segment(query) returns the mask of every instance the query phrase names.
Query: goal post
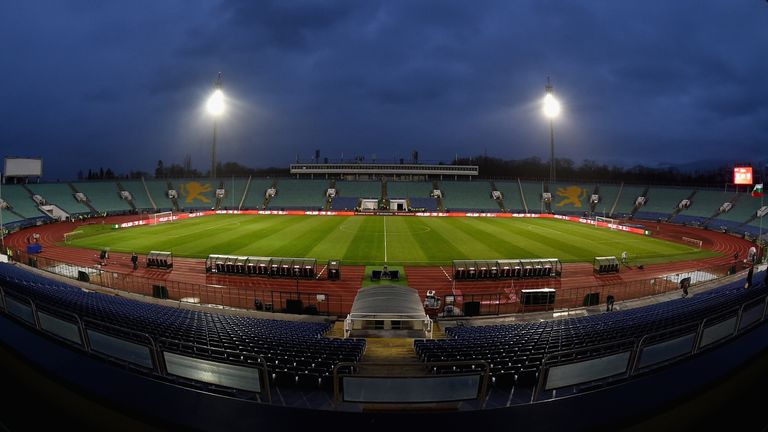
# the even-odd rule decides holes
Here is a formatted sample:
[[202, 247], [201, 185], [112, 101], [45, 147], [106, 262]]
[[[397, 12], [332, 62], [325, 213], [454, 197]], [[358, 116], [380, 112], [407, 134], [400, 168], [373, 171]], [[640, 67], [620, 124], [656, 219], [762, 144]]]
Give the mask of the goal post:
[[617, 225], [619, 225], [618, 220], [610, 218], [598, 216], [595, 216], [595, 225], [596, 229], [598, 227], [598, 223], [603, 223], [607, 224], [610, 229], [615, 230]]
[[682, 241], [685, 243], [695, 247], [698, 249], [701, 249], [703, 244], [703, 240], [686, 237], [682, 237]]
[[161, 212], [155, 213], [150, 215], [150, 220], [152, 224], [162, 223], [165, 222], [169, 222], [173, 220], [173, 212], [171, 211], [167, 211], [165, 212]]
[[82, 230], [75, 230], [77, 231], [68, 232], [63, 234], [65, 244], [69, 244], [72, 240], [80, 236], [83, 232]]

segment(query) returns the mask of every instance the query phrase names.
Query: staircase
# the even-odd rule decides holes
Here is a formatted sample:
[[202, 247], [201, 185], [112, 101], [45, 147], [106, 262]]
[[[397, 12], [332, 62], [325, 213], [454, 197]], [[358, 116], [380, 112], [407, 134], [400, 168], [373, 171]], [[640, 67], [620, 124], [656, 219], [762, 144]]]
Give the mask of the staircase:
[[[180, 209], [177, 196], [171, 199], [174, 211], [180, 211]], [[168, 180], [167, 183], [167, 190], [173, 190], [174, 188], [170, 180]], [[178, 195], [178, 190], [177, 193]]]
[[[505, 207], [504, 203], [503, 196], [500, 197], [502, 198], [496, 199], [496, 201], [501, 211], [505, 211]], [[498, 189], [497, 189], [494, 181], [490, 181], [491, 189], [493, 191], [498, 191]]]
[[26, 217], [17, 212], [9, 205], [10, 206], [3, 209], [4, 210], [14, 215], [15, 215], [21, 219], [27, 219]]
[[149, 192], [148, 187], [146, 184], [144, 177], [141, 178], [142, 184], [144, 188], [146, 194], [154, 210], [157, 211], [157, 206]]
[[[635, 215], [639, 210], [645, 203], [639, 205], [635, 203], [629, 217], [630, 220], [634, 218]], [[647, 202], [647, 196], [649, 189], [649, 187], [645, 187], [643, 191], [640, 196], [646, 198], [646, 200], [646, 204]]]
[[[216, 201], [215, 203], [214, 210], [218, 210], [221, 208], [221, 204], [224, 198], [225, 197], [216, 197]], [[222, 180], [220, 180], [219, 189], [224, 189], [224, 181]], [[230, 193], [234, 193], [234, 191], [233, 191]]]
[[[122, 200], [122, 197], [121, 192], [125, 190], [121, 183], [120, 182], [116, 182], [116, 184], [118, 188], [118, 195]], [[132, 194], [130, 198], [126, 200], [131, 208], [132, 210], [136, 210], [136, 207], [134, 202], [133, 201]]]
[[[445, 209], [442, 196], [438, 196], [440, 197], [436, 197], [437, 201], [437, 206], [439, 211], [445, 211]], [[434, 181], [433, 180], [432, 185], [433, 190], [440, 190], [438, 181]]]
[[382, 179], [381, 184], [381, 189], [380, 193], [381, 195], [380, 204], [380, 208], [382, 208], [388, 210], [389, 208], [389, 203], [387, 185], [387, 181], [384, 179]]
[[[707, 227], [712, 220], [716, 218], [724, 212], [720, 212], [720, 207], [717, 208], [719, 209], [708, 218], [704, 221], [702, 222], [702, 226]], [[727, 202], [730, 202], [734, 207], [739, 198], [739, 194], [737, 193]]]
[[[268, 196], [267, 197], [266, 193], [263, 202], [263, 207], [261, 208], [267, 209], [270, 202], [272, 197]], [[273, 180], [271, 187], [275, 189], [277, 195], [277, 180]]]
[[[326, 197], [323, 208], [325, 210], [330, 210], [332, 206], [333, 197], [330, 197], [326, 196]], [[328, 189], [329, 188], [335, 189], [336, 185], [336, 184], [335, 180], [331, 179], [329, 183]]]
[[524, 193], [522, 185], [520, 179], [518, 178], [517, 180], [519, 188], [522, 206], [522, 209], [523, 207], [525, 213], [529, 212]]
[[[89, 198], [86, 195], [86, 201], [85, 201], [81, 203], [85, 205], [94, 213], [99, 213], [99, 211], [94, 207], [92, 205]], [[74, 194], [80, 193], [79, 192], [75, 186], [71, 183], [67, 183], [73, 193]], [[77, 200], [73, 195], [73, 199]]]
[[613, 217], [616, 207], [618, 204], [620, 198], [623, 191], [623, 182], [622, 182], [618, 193], [609, 213], [609, 217]]
[[[597, 206], [602, 199], [603, 198], [599, 198], [598, 202], [591, 202], [591, 196], [590, 198], [589, 211], [588, 215], [591, 216], [594, 214], [596, 206]], [[598, 195], [599, 197], [599, 185], [595, 185], [595, 187], [593, 191], [593, 195]]]
[[250, 186], [252, 178], [252, 176], [249, 176], [248, 180], [245, 187], [244, 192], [242, 196], [238, 206], [238, 210], [241, 210], [244, 202], [247, 196]]
[[[684, 209], [679, 207], [679, 204], [674, 210], [672, 214], [667, 218], [667, 222], [671, 222], [677, 215], [681, 213]], [[686, 199], [690, 201], [692, 204], [692, 200], [695, 195], [697, 191], [693, 190]]]
[[[544, 201], [545, 209], [547, 213], [552, 213], [552, 201], [551, 199], [548, 201]], [[549, 193], [549, 183], [547, 182], [543, 182], [542, 190], [542, 194], [545, 193]], [[543, 201], [543, 196], [542, 199]]]

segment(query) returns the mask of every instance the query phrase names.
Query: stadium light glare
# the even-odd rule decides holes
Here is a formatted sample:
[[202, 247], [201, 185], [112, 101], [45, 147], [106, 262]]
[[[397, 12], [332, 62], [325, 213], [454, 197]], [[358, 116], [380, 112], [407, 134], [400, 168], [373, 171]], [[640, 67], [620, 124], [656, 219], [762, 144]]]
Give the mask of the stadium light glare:
[[561, 108], [560, 102], [553, 96], [553, 87], [551, 84], [549, 77], [547, 77], [547, 84], [545, 87], [545, 96], [543, 100], [543, 114], [549, 119], [550, 133], [550, 184], [554, 184], [556, 180], [556, 164], [554, 148], [554, 119], [560, 114]]
[[207, 102], [206, 107], [208, 112], [213, 118], [213, 134], [212, 155], [210, 175], [212, 179], [216, 179], [216, 151], [217, 139], [218, 119], [225, 110], [225, 99], [223, 91], [221, 90], [222, 84], [222, 74], [219, 72], [217, 79], [214, 83], [214, 90]]
[[214, 116], [218, 116], [222, 114], [225, 110], [225, 106], [224, 95], [221, 89], [216, 88], [209, 98], [207, 102], [206, 106], [208, 113]]
[[559, 102], [551, 93], [547, 93], [543, 101], [543, 112], [545, 116], [551, 119], [558, 117], [561, 111], [561, 106]]

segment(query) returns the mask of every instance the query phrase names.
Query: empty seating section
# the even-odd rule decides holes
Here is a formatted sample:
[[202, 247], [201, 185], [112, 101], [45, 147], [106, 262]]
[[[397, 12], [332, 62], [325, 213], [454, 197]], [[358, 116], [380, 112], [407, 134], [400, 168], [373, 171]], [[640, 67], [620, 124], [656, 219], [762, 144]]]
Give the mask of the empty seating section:
[[[543, 359], [549, 354], [594, 346], [634, 338], [640, 339], [644, 335], [698, 321], [733, 308], [744, 302], [758, 297], [766, 293], [766, 287], [759, 284], [748, 291], [744, 289], [744, 281], [740, 280], [718, 288], [686, 298], [682, 298], [633, 309], [560, 320], [531, 322], [499, 325], [450, 327], [445, 330], [449, 339], [416, 340], [414, 346], [421, 360], [427, 362], [483, 360], [489, 363], [495, 386], [505, 388], [532, 388]], [[755, 281], [763, 281], [763, 273], [755, 275]]]
[[377, 181], [336, 181], [336, 191], [337, 197], [360, 198], [366, 198], [377, 199], [381, 198], [381, 182]]
[[[726, 213], [719, 215], [717, 219], [720, 219], [742, 223], [755, 216], [760, 207], [761, 199], [752, 197], [750, 193], [741, 193], [730, 211]], [[753, 225], [759, 225], [759, 220], [754, 220]], [[763, 223], [768, 227], [768, 221]]]
[[68, 184], [64, 183], [58, 183], [36, 184], [31, 183], [27, 185], [34, 193], [43, 197], [49, 204], [53, 204], [70, 214], [91, 213], [91, 209], [86, 205], [77, 201], [74, 196], [74, 193]]
[[322, 336], [333, 327], [331, 323], [272, 320], [194, 311], [141, 302], [98, 293], [89, 292], [33, 274], [8, 264], [0, 264], [0, 283], [7, 296], [20, 295], [29, 297], [34, 301], [96, 321], [150, 335], [166, 350], [213, 361], [221, 361], [237, 364], [251, 364], [255, 355], [264, 358], [271, 375], [279, 374], [293, 377], [283, 384], [298, 385], [298, 376], [308, 374], [313, 378], [315, 387], [330, 382], [334, 366], [340, 362], [358, 362], [365, 350], [365, 339], [330, 339]]
[[543, 186], [543, 182], [538, 182], [522, 181], [523, 192], [525, 200], [529, 213], [543, 213], [547, 211], [542, 201]]
[[207, 179], [176, 179], [172, 180], [172, 184], [177, 192], [178, 196], [178, 202], [180, 209], [203, 210], [209, 210], [213, 208], [216, 202], [215, 193], [220, 183], [219, 180], [211, 180]]
[[613, 213], [613, 217], [619, 217], [630, 214], [633, 210], [637, 199], [643, 192], [646, 188], [639, 186], [629, 186], [625, 184]]
[[[2, 199], [8, 203], [12, 208], [16, 212], [27, 218], [35, 218], [45, 215], [38, 208], [37, 204], [33, 200], [27, 191], [20, 185], [6, 184], [8, 185], [2, 185]], [[7, 211], [4, 215], [9, 213]]]
[[24, 220], [24, 219], [19, 217], [15, 214], [11, 212], [4, 209], [0, 209], [2, 213], [2, 218], [3, 224], [8, 224]]
[[733, 192], [729, 192], [709, 190], [698, 190], [696, 194], [692, 199], [692, 204], [689, 209], [686, 210], [682, 213], [689, 216], [695, 216], [703, 218], [708, 218], [715, 214], [723, 203], [731, 200], [735, 194]]
[[355, 210], [358, 204], [359, 198], [355, 197], [342, 197], [337, 195], [333, 200], [331, 204], [331, 209], [336, 210]]
[[573, 182], [556, 182], [553, 187], [552, 184], [549, 189], [552, 196], [552, 203], [551, 208], [554, 213], [582, 215], [584, 212], [588, 212], [590, 208], [590, 199], [595, 188], [595, 184], [581, 184]]
[[134, 204], [137, 209], [152, 209], [153, 207], [147, 195], [147, 193], [141, 180], [126, 180], [120, 182], [125, 190], [131, 193]]
[[[173, 203], [168, 197], [167, 192], [168, 190], [167, 181], [163, 180], [145, 180], [148, 191], [157, 207], [157, 211], [168, 211], [173, 209]], [[177, 190], [180, 198], [180, 191]], [[174, 188], [178, 187], [174, 183]]]
[[268, 179], [252, 179], [247, 191], [246, 197], [243, 203], [242, 209], [263, 209], [265, 197], [266, 190], [272, 186], [274, 180]]
[[92, 206], [99, 211], [111, 212], [115, 212], [131, 210], [130, 204], [125, 200], [121, 199], [119, 189], [115, 182], [81, 182], [79, 183], [73, 183], [74, 187], [80, 192], [86, 195]]
[[223, 183], [223, 187], [225, 191], [225, 194], [221, 201], [220, 209], [224, 210], [237, 209], [244, 194], [247, 183], [247, 178], [243, 179], [243, 178], [228, 179], [224, 178], [216, 181], [212, 183], [214, 195], [214, 203], [215, 201], [215, 193], [221, 183]]
[[286, 179], [280, 179], [277, 184], [277, 195], [269, 202], [269, 207], [273, 209], [305, 209], [316, 210], [323, 207], [326, 197], [325, 195], [329, 184], [328, 180], [308, 180]]
[[411, 197], [409, 200], [411, 209], [422, 209], [425, 211], [429, 211], [434, 212], [438, 210], [437, 199], [433, 198], [429, 198]]
[[429, 198], [432, 191], [432, 184], [428, 182], [391, 181], [387, 181], [387, 192], [388, 198]]
[[600, 184], [599, 187], [600, 202], [595, 206], [595, 215], [608, 217], [619, 193], [619, 185], [607, 184], [608, 185]]
[[677, 209], [680, 202], [690, 196], [693, 191], [692, 188], [653, 187], [652, 187], [648, 191], [646, 204], [640, 210], [644, 212], [650, 212], [662, 214], [669, 216]]
[[502, 192], [503, 200], [506, 210], [514, 212], [524, 212], [524, 208], [520, 196], [520, 187], [516, 181], [512, 182], [513, 181], [508, 182], [496, 181], [495, 184], [498, 190]]
[[479, 180], [470, 182], [452, 181], [440, 181], [440, 188], [443, 194], [443, 204], [446, 209], [450, 211], [473, 210], [499, 210], [499, 205], [491, 198], [491, 187], [488, 181]]

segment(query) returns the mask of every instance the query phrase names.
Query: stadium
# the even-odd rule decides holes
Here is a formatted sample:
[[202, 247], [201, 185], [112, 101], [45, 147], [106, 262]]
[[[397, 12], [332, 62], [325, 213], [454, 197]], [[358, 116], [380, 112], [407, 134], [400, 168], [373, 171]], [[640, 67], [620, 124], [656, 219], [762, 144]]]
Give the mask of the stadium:
[[[479, 179], [474, 166], [292, 164], [290, 178], [177, 179], [121, 181], [3, 184], [2, 192], [7, 263], [2, 265], [4, 343], [26, 338], [35, 340], [19, 353], [50, 352], [49, 361], [38, 357], [35, 363], [52, 375], [75, 382], [81, 391], [179, 427], [218, 428], [224, 423], [213, 413], [248, 410], [241, 425], [260, 424], [295, 428], [332, 414], [348, 423], [389, 425], [435, 412], [457, 424], [479, 420], [500, 425], [512, 418], [519, 424], [570, 404], [580, 406], [642, 389], [670, 376], [693, 383], [702, 376], [685, 376], [692, 364], [711, 369], [712, 380], [761, 351], [767, 303], [761, 218], [766, 208], [747, 189], [726, 191], [660, 186]], [[689, 395], [681, 388], [661, 398], [588, 421], [576, 428], [604, 427], [660, 408], [665, 402]], [[179, 418], [170, 401], [180, 407], [192, 399], [217, 408]], [[732, 359], [715, 369], [709, 363], [725, 355]], [[71, 362], [88, 364], [87, 372], [65, 366]], [[158, 395], [138, 402], [126, 394]], [[105, 381], [124, 390], [104, 393]], [[538, 420], [526, 425], [532, 429], [543, 426]]]
[[768, 178], [768, 114], [763, 76], [768, 72], [766, 2], [679, 1], [675, 2], [409, 1], [221, 0], [190, 2], [0, 2], [0, 30], [7, 58], [0, 111], [0, 371], [0, 432], [62, 428], [80, 430], [301, 431], [333, 429], [375, 431], [523, 431], [768, 430], [763, 407], [768, 378], [768, 211], [763, 186]]

